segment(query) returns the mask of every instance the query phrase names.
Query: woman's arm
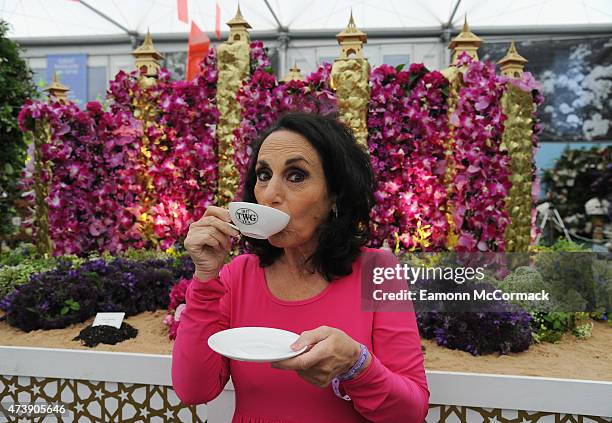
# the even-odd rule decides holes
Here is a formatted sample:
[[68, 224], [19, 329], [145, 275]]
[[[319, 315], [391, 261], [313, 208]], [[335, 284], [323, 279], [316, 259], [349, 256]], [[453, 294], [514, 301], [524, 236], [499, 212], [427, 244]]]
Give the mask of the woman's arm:
[[424, 421], [428, 411], [429, 392], [425, 375], [420, 339], [414, 312], [378, 312], [374, 314], [373, 331], [373, 343], [372, 360], [369, 366], [355, 378], [341, 383], [341, 387], [351, 398], [357, 411], [364, 417], [374, 422], [387, 422], [420, 423]]
[[180, 317], [180, 323], [172, 354], [172, 381], [174, 390], [181, 401], [188, 405], [206, 403], [217, 397], [221, 393], [230, 377], [229, 360], [210, 349], [207, 342], [209, 337], [215, 333], [229, 328], [229, 313], [231, 305], [230, 275], [229, 266], [225, 265], [222, 269], [218, 278], [202, 281], [194, 277], [186, 293], [186, 306]]

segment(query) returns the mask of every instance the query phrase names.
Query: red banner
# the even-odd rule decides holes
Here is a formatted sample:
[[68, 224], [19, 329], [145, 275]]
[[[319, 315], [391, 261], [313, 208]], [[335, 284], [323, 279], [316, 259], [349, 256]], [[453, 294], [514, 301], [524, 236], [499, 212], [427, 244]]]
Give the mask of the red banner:
[[187, 70], [186, 79], [191, 80], [199, 73], [199, 64], [208, 52], [210, 44], [210, 40], [206, 33], [200, 30], [196, 23], [192, 20], [190, 34], [189, 36], [188, 49]]
[[219, 3], [217, 0], [216, 4], [215, 17], [215, 30], [217, 38], [219, 41], [221, 38], [221, 12]]
[[188, 23], [188, 0], [177, 0], [177, 4], [178, 18], [181, 22]]

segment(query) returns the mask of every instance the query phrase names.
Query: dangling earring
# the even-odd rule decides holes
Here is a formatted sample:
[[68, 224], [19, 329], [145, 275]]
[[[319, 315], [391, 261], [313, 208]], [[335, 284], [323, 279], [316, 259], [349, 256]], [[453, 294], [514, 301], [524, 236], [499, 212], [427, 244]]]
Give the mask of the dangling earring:
[[332, 207], [332, 211], [334, 215], [334, 216], [337, 220], [338, 216], [338, 210], [336, 205], [334, 204]]

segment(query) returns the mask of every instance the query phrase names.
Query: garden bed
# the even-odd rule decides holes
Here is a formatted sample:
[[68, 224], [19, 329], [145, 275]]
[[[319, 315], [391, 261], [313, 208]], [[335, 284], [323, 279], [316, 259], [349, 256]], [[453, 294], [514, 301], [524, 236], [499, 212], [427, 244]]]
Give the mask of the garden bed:
[[[495, 354], [480, 356], [474, 356], [462, 351], [452, 350], [438, 346], [431, 340], [422, 340], [425, 347], [426, 369], [433, 370], [531, 376], [608, 381], [612, 381], [612, 326], [601, 322], [594, 322], [592, 336], [585, 340], [579, 340], [569, 334], [565, 335], [559, 344], [544, 343], [531, 345], [527, 351], [505, 355]], [[72, 340], [83, 328], [92, 323], [93, 319], [61, 329], [53, 330], [38, 330], [26, 333], [10, 326], [4, 321], [0, 323], [0, 337], [2, 345], [11, 346], [82, 349], [99, 351], [132, 352], [167, 355], [171, 354], [173, 342], [167, 338], [167, 328], [162, 322], [166, 312], [162, 309], [155, 312], [146, 312], [124, 319], [139, 331], [137, 338], [125, 341], [116, 345], [100, 345], [94, 348], [88, 348]]]

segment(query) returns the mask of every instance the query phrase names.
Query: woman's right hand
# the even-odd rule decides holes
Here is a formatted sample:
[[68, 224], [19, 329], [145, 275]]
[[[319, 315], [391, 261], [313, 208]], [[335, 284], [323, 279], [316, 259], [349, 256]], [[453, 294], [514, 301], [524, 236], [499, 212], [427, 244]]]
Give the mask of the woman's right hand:
[[191, 224], [186, 238], [184, 242], [185, 247], [195, 265], [195, 276], [200, 280], [205, 281], [217, 277], [228, 253], [231, 247], [230, 236], [239, 236], [239, 232], [233, 228], [228, 224], [231, 220], [228, 210], [220, 207], [210, 206], [200, 220]]

